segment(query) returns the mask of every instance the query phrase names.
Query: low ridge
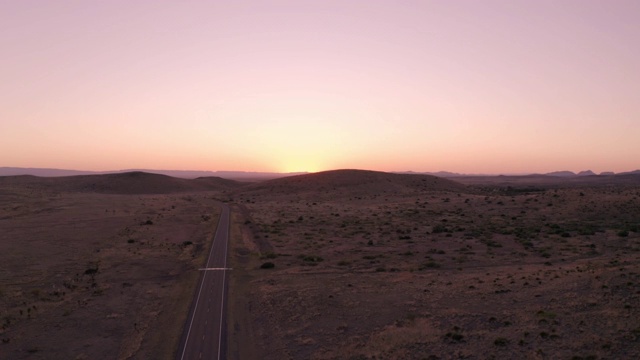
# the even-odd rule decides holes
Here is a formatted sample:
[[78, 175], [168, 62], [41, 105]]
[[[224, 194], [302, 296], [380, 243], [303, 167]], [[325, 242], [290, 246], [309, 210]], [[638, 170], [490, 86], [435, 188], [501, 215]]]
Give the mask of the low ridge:
[[430, 175], [410, 174], [400, 174], [363, 170], [343, 169], [286, 177], [262, 182], [238, 189], [238, 193], [258, 195], [263, 194], [295, 194], [320, 195], [343, 195], [356, 196], [378, 194], [408, 194], [423, 191], [441, 191], [466, 192], [470, 191], [466, 186], [454, 181]]
[[140, 172], [123, 173], [96, 175], [83, 175], [56, 177], [40, 177], [27, 175], [0, 177], [0, 186], [25, 187], [23, 188], [65, 192], [87, 192], [113, 194], [158, 194], [197, 191], [229, 190], [243, 184], [232, 180], [213, 177], [194, 179], [186, 179], [176, 178], [165, 175]]

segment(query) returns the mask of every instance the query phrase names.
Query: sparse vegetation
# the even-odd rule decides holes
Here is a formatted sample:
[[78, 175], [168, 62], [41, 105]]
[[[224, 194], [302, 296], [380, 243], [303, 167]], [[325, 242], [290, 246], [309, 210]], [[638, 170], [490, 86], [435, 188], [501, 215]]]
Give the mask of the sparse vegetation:
[[[640, 275], [637, 225], [640, 209], [637, 187], [547, 187], [476, 185], [468, 188], [432, 189], [419, 180], [416, 187], [394, 182], [359, 182], [356, 187], [327, 185], [316, 179], [312, 186], [301, 184], [299, 192], [277, 182], [246, 185], [246, 189], [224, 194], [221, 198], [233, 198], [247, 210], [234, 209], [234, 239], [229, 249], [231, 292], [243, 303], [233, 315], [242, 327], [235, 329], [241, 337], [246, 326], [253, 326], [255, 345], [271, 360], [284, 352], [294, 358], [442, 358], [481, 353], [483, 358], [565, 358], [595, 356], [599, 358], [635, 358], [640, 351], [638, 325], [630, 320], [640, 317], [636, 299]], [[22, 285], [2, 284], [0, 298], [3, 351], [20, 347], [22, 355], [29, 347], [12, 335], [26, 324], [53, 319], [65, 329], [87, 313], [95, 317], [90, 326], [103, 330], [109, 325], [123, 334], [138, 334], [143, 339], [135, 356], [155, 359], [150, 348], [152, 321], [170, 325], [166, 299], [173, 299], [181, 273], [202, 267], [217, 214], [212, 212], [210, 196], [195, 193], [188, 196], [132, 196], [107, 198], [96, 196], [84, 217], [64, 200], [47, 200], [47, 207], [59, 207], [63, 216], [80, 220], [61, 237], [47, 230], [55, 242], [69, 248], [48, 247], [45, 253], [61, 260], [43, 272], [36, 264], [28, 265], [33, 280]], [[141, 302], [157, 305], [162, 312], [153, 316], [142, 310]], [[100, 343], [87, 326], [73, 331]], [[24, 251], [25, 237], [10, 251], [1, 254], [19, 254]], [[55, 350], [40, 344], [39, 357]], [[127, 304], [105, 313], [118, 299]], [[3, 216], [18, 210], [4, 204]], [[92, 219], [92, 228], [84, 228], [83, 219]], [[184, 324], [177, 321], [165, 328], [181, 328]], [[18, 238], [22, 235], [14, 230], [6, 236]], [[79, 354], [64, 354], [56, 358], [73, 358]], [[35, 201], [29, 211], [37, 215]], [[95, 220], [105, 217], [105, 226]], [[37, 235], [27, 240], [40, 241]], [[103, 201], [108, 207], [95, 206]]]
[[[183, 291], [193, 292], [181, 282], [197, 277], [198, 272], [186, 274], [185, 270], [200, 267], [203, 263], [207, 234], [215, 230], [210, 223], [197, 221], [205, 211], [217, 215], [218, 210], [208, 198], [212, 195], [194, 194], [188, 203], [173, 195], [107, 194], [40, 189], [36, 186], [26, 190], [17, 185], [8, 190], [0, 176], [0, 216], [3, 220], [2, 234], [16, 241], [0, 243], [0, 260], [6, 275], [11, 277], [12, 282], [3, 282], [0, 308], [1, 358], [39, 357], [57, 359], [92, 358], [117, 358], [121, 349], [134, 349], [129, 357], [142, 358], [159, 358], [172, 351], [172, 339], [180, 337], [191, 294], [184, 296]], [[16, 199], [20, 199], [20, 206], [29, 216], [15, 216], [18, 210], [6, 210]], [[40, 341], [41, 334], [31, 329], [55, 329], [47, 333], [47, 341]], [[166, 331], [166, 335], [156, 336], [151, 322]], [[154, 304], [154, 315], [144, 310], [145, 304]], [[79, 343], [84, 341], [91, 344], [78, 353]], [[138, 324], [135, 335], [129, 332], [134, 322]], [[190, 251], [181, 251], [184, 246], [194, 245]], [[95, 189], [103, 186], [97, 178]], [[120, 334], [118, 339], [106, 334]], [[120, 344], [114, 348], [114, 341]]]
[[259, 258], [264, 259], [274, 259], [278, 257], [278, 254], [277, 254], [273, 252], [268, 252], [264, 254]]
[[304, 262], [313, 263], [318, 263], [323, 261], [324, 260], [322, 257], [315, 255], [301, 255], [300, 257]]

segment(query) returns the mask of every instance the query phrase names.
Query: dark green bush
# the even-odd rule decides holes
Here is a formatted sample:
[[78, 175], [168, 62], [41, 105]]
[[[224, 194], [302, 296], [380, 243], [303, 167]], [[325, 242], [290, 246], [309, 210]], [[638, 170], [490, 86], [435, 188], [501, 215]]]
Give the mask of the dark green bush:
[[447, 232], [449, 231], [447, 227], [441, 224], [437, 224], [439, 225], [435, 225], [432, 230], [433, 233], [442, 233]]

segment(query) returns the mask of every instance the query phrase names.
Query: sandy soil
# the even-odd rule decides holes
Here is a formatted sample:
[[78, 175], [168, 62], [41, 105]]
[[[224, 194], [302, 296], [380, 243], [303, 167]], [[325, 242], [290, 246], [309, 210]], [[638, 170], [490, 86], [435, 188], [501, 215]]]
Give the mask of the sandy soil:
[[[229, 325], [236, 339], [251, 338], [253, 349], [261, 359], [511, 359], [515, 358], [546, 359], [640, 359], [640, 186], [585, 185], [504, 187], [491, 183], [463, 190], [440, 185], [430, 188], [394, 187], [385, 194], [372, 185], [327, 184], [323, 178], [299, 185], [299, 192], [280, 191], [281, 183], [242, 190], [233, 198], [249, 210], [245, 226], [254, 228], [254, 244], [249, 235], [232, 250], [236, 267], [245, 264], [241, 274], [234, 271], [236, 291], [232, 300], [248, 314], [238, 323]], [[269, 242], [272, 252], [258, 251], [259, 243]], [[260, 268], [269, 261], [274, 268]]]
[[87, 176], [47, 180], [31, 177], [0, 177], [0, 359], [170, 359], [174, 356], [196, 285], [199, 267], [204, 263], [218, 216], [217, 198], [232, 203], [228, 337], [230, 359], [640, 359], [640, 177], [583, 179], [573, 183], [560, 179], [488, 178], [466, 179], [469, 186], [437, 177], [344, 171], [285, 178], [245, 185], [213, 178], [190, 181], [139, 173], [111, 176]]
[[59, 191], [51, 187], [5, 180], [0, 187], [0, 326], [0, 359], [129, 359], [172, 359], [178, 344], [201, 264], [214, 231], [218, 212], [215, 192], [160, 194], [101, 194], [84, 191]]

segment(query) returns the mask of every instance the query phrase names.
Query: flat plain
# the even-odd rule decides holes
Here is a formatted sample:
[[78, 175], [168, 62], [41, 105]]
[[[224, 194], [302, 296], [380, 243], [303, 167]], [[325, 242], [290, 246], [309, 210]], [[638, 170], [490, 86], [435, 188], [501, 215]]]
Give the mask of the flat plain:
[[[624, 359], [640, 358], [640, 188], [636, 178], [584, 178], [580, 183], [547, 177], [470, 179], [471, 186], [429, 176], [385, 174], [359, 171], [339, 171], [271, 181], [240, 189], [233, 199], [247, 211], [246, 225], [252, 230], [235, 242], [235, 266], [249, 269], [231, 279], [237, 313], [250, 317], [231, 324], [231, 338], [239, 339], [236, 349], [237, 358], [247, 358], [242, 351], [255, 351], [263, 359], [527, 359]], [[255, 349], [246, 340], [250, 336]]]
[[187, 180], [141, 173], [60, 178], [0, 177], [0, 359], [173, 358], [196, 286], [199, 267], [205, 262], [222, 200], [232, 205], [228, 327], [229, 359], [431, 359], [550, 358], [571, 359], [640, 358], [640, 176], [597, 176], [571, 180], [548, 177], [489, 177], [449, 180], [430, 176], [342, 170], [243, 184], [214, 178]]
[[172, 359], [178, 345], [198, 276], [198, 269], [204, 262], [218, 218], [219, 207], [214, 199], [219, 190], [230, 184], [224, 181], [210, 180], [188, 181], [150, 174], [132, 173], [119, 175], [57, 178], [11, 177], [0, 178], [0, 326], [0, 359], [118, 359], [137, 358]]

